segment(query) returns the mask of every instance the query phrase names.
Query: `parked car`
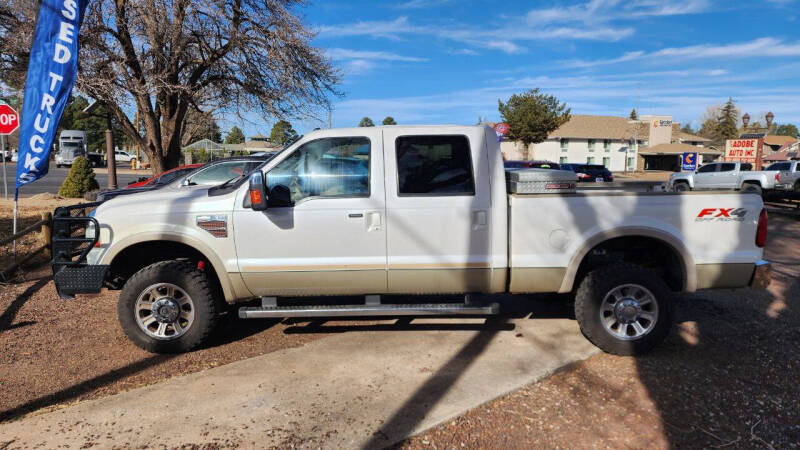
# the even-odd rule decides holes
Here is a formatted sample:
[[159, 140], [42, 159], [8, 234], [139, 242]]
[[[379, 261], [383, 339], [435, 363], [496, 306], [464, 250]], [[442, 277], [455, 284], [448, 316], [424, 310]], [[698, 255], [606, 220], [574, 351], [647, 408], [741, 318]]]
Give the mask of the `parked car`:
[[193, 165], [181, 166], [180, 167], [166, 171], [148, 179], [138, 182], [132, 183], [120, 189], [106, 190], [98, 192], [93, 200], [103, 202], [122, 195], [129, 195], [161, 188], [171, 183], [179, 178], [192, 172], [203, 166], [202, 164], [197, 164]]
[[775, 185], [775, 189], [778, 191], [791, 191], [796, 193], [800, 193], [800, 161], [785, 161], [775, 163], [769, 166], [766, 170], [773, 171], [778, 171], [778, 179]]
[[120, 150], [115, 150], [115, 161], [118, 162], [125, 162], [129, 163], [133, 160], [136, 160], [137, 158], [135, 154]]
[[702, 166], [694, 172], [680, 172], [670, 174], [667, 188], [677, 191], [712, 189], [729, 189], [755, 193], [760, 195], [764, 191], [774, 189], [779, 175], [779, 171], [752, 171], [752, 164], [737, 162], [714, 162]]
[[504, 169], [509, 170], [531, 168], [538, 168], [545, 169], [560, 170], [560, 165], [557, 163], [546, 161], [534, 161], [514, 160], [504, 161]]
[[125, 187], [126, 189], [157, 185], [162, 185], [167, 184], [203, 166], [203, 164], [191, 164], [189, 165], [185, 165], [162, 172], [150, 178], [140, 181], [131, 183]]
[[610, 182], [614, 181], [614, 176], [605, 166], [601, 165], [587, 164], [568, 163], [566, 164], [561, 164], [561, 170], [571, 170], [577, 174], [579, 182]]
[[208, 163], [198, 170], [182, 178], [179, 184], [181, 186], [212, 186], [221, 184], [229, 180], [246, 177], [252, 170], [272, 157], [269, 153], [262, 156], [250, 156], [234, 157], [216, 160]]
[[[714, 193], [685, 196], [666, 194], [649, 195], [600, 189], [588, 196], [573, 193], [519, 194], [507, 182], [495, 131], [487, 126], [397, 126], [318, 130], [311, 132], [245, 178], [215, 186], [170, 187], [99, 204], [90, 218], [74, 214], [87, 205], [57, 208], [54, 217], [52, 248], [55, 286], [60, 296], [98, 292], [104, 287], [121, 290], [117, 312], [121, 327], [132, 342], [151, 352], [190, 351], [203, 343], [211, 334], [223, 300], [231, 304], [261, 298], [261, 305], [240, 307], [239, 318], [430, 315], [494, 315], [500, 311], [489, 295], [505, 293], [574, 293], [575, 316], [585, 337], [606, 352], [629, 355], [649, 351], [668, 335], [677, 306], [672, 293], [711, 288], [766, 287], [770, 265], [762, 260], [768, 222], [761, 197]], [[414, 304], [381, 303], [380, 294], [445, 294], [468, 294], [465, 302], [430, 304], [430, 296]], [[313, 298], [328, 295], [369, 295], [365, 303], [323, 307]], [[563, 171], [537, 170], [536, 182], [562, 183]], [[79, 220], [86, 223], [85, 240], [64, 239]], [[277, 296], [310, 298], [299, 306], [278, 305]], [[485, 294], [490, 303], [477, 303], [472, 294]], [[75, 245], [86, 245], [89, 252], [75, 252]], [[184, 179], [195, 180], [199, 172]]]
[[176, 189], [186, 186], [212, 186], [221, 184], [236, 178], [245, 177], [256, 167], [270, 158], [268, 156], [252, 157], [247, 156], [221, 159], [205, 164], [199, 164], [184, 166], [163, 173], [142, 182], [138, 182], [120, 189], [103, 191], [97, 194], [96, 201], [106, 201], [116, 197], [161, 189], [166, 186], [174, 184]]

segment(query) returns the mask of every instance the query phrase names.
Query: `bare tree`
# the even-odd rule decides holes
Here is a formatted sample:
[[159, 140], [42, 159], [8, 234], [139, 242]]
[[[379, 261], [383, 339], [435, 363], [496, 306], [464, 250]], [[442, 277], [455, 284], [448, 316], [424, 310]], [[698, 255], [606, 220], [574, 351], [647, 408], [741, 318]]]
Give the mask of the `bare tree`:
[[[179, 159], [183, 133], [188, 131], [185, 122], [191, 110], [201, 116], [205, 111], [214, 110], [241, 116], [245, 112], [257, 111], [265, 117], [297, 117], [311, 115], [321, 106], [325, 108], [339, 76], [323, 52], [311, 45], [312, 34], [294, 13], [303, 0], [93, 0], [89, 5], [80, 34], [79, 74], [76, 89], [106, 103], [128, 137], [145, 151], [155, 172], [177, 166]], [[7, 56], [4, 48], [0, 74], [15, 79], [25, 78], [18, 71], [26, 65], [35, 18], [30, 0], [6, 0], [8, 6], [0, 6], [0, 37], [19, 41], [8, 47], [16, 54]], [[144, 133], [130, 119], [135, 110]]]

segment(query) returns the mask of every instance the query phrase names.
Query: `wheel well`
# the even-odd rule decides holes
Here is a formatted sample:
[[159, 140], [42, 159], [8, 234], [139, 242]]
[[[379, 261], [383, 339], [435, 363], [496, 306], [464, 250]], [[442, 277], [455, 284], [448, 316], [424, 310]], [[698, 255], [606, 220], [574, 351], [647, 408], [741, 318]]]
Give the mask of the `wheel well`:
[[120, 289], [131, 276], [145, 267], [157, 262], [171, 260], [184, 260], [196, 266], [202, 261], [204, 270], [213, 287], [222, 292], [221, 285], [218, 275], [209, 261], [200, 251], [186, 244], [172, 241], [148, 241], [132, 245], [124, 249], [114, 257], [110, 265], [107, 278], [110, 289]]
[[741, 184], [745, 185], [748, 184], [759, 185], [757, 186], [761, 187], [761, 185], [760, 181], [756, 180], [746, 180]]
[[678, 251], [671, 245], [659, 239], [646, 236], [624, 236], [603, 241], [591, 249], [584, 257], [577, 272], [575, 286], [589, 272], [595, 269], [622, 262], [636, 265], [654, 270], [667, 284], [672, 291], [681, 291], [685, 287], [686, 275], [683, 259]]

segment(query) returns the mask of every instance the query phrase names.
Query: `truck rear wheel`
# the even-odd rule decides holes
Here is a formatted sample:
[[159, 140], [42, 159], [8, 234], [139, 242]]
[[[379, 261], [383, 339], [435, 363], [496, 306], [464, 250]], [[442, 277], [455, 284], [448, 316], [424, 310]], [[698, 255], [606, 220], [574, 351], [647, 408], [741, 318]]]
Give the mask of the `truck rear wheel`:
[[603, 351], [614, 354], [628, 356], [646, 353], [664, 340], [669, 333], [674, 319], [674, 307], [669, 289], [662, 279], [654, 272], [637, 266], [627, 265], [616, 265], [590, 272], [582, 280], [577, 291], [575, 301], [575, 314], [583, 335]]
[[174, 353], [191, 351], [205, 342], [216, 324], [218, 303], [214, 293], [205, 274], [193, 268], [190, 264], [179, 261], [161, 261], [148, 266], [140, 270], [127, 281], [121, 292], [117, 308], [119, 321], [124, 332], [133, 343], [143, 349], [155, 353]]
[[742, 191], [746, 193], [754, 193], [760, 195], [762, 195], [763, 190], [761, 186], [755, 183], [745, 183], [742, 188]]

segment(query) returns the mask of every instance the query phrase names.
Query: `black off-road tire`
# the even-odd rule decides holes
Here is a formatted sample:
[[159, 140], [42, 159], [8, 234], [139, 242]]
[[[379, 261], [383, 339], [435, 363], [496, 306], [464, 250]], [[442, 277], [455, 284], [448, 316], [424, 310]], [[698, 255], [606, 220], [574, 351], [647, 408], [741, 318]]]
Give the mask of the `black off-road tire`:
[[688, 183], [683, 181], [678, 181], [680, 182], [676, 182], [673, 186], [673, 190], [677, 192], [686, 192], [691, 190], [691, 189]]
[[763, 191], [762, 187], [758, 184], [754, 183], [745, 183], [742, 187], [742, 192], [747, 193], [753, 193], [759, 195], [763, 195]]
[[[162, 261], [150, 265], [138, 271], [125, 283], [119, 298], [117, 311], [120, 324], [127, 337], [137, 346], [151, 353], [178, 353], [191, 351], [204, 343], [209, 337], [217, 322], [220, 302], [205, 273], [195, 269], [190, 263], [179, 261]], [[195, 316], [191, 325], [183, 335], [170, 340], [162, 340], [150, 336], [141, 329], [136, 320], [135, 305], [140, 294], [147, 288], [155, 283], [171, 283], [183, 289], [190, 297], [195, 309]]]
[[[596, 346], [608, 353], [624, 356], [640, 355], [646, 353], [662, 342], [669, 335], [674, 319], [674, 304], [671, 291], [663, 280], [653, 271], [635, 265], [619, 264], [589, 272], [581, 281], [575, 296], [575, 316], [585, 337]], [[658, 316], [651, 331], [643, 336], [634, 340], [625, 340], [615, 336], [602, 325], [601, 318], [601, 307], [604, 297], [617, 287], [625, 284], [637, 284], [649, 290], [655, 298], [658, 308]]]

